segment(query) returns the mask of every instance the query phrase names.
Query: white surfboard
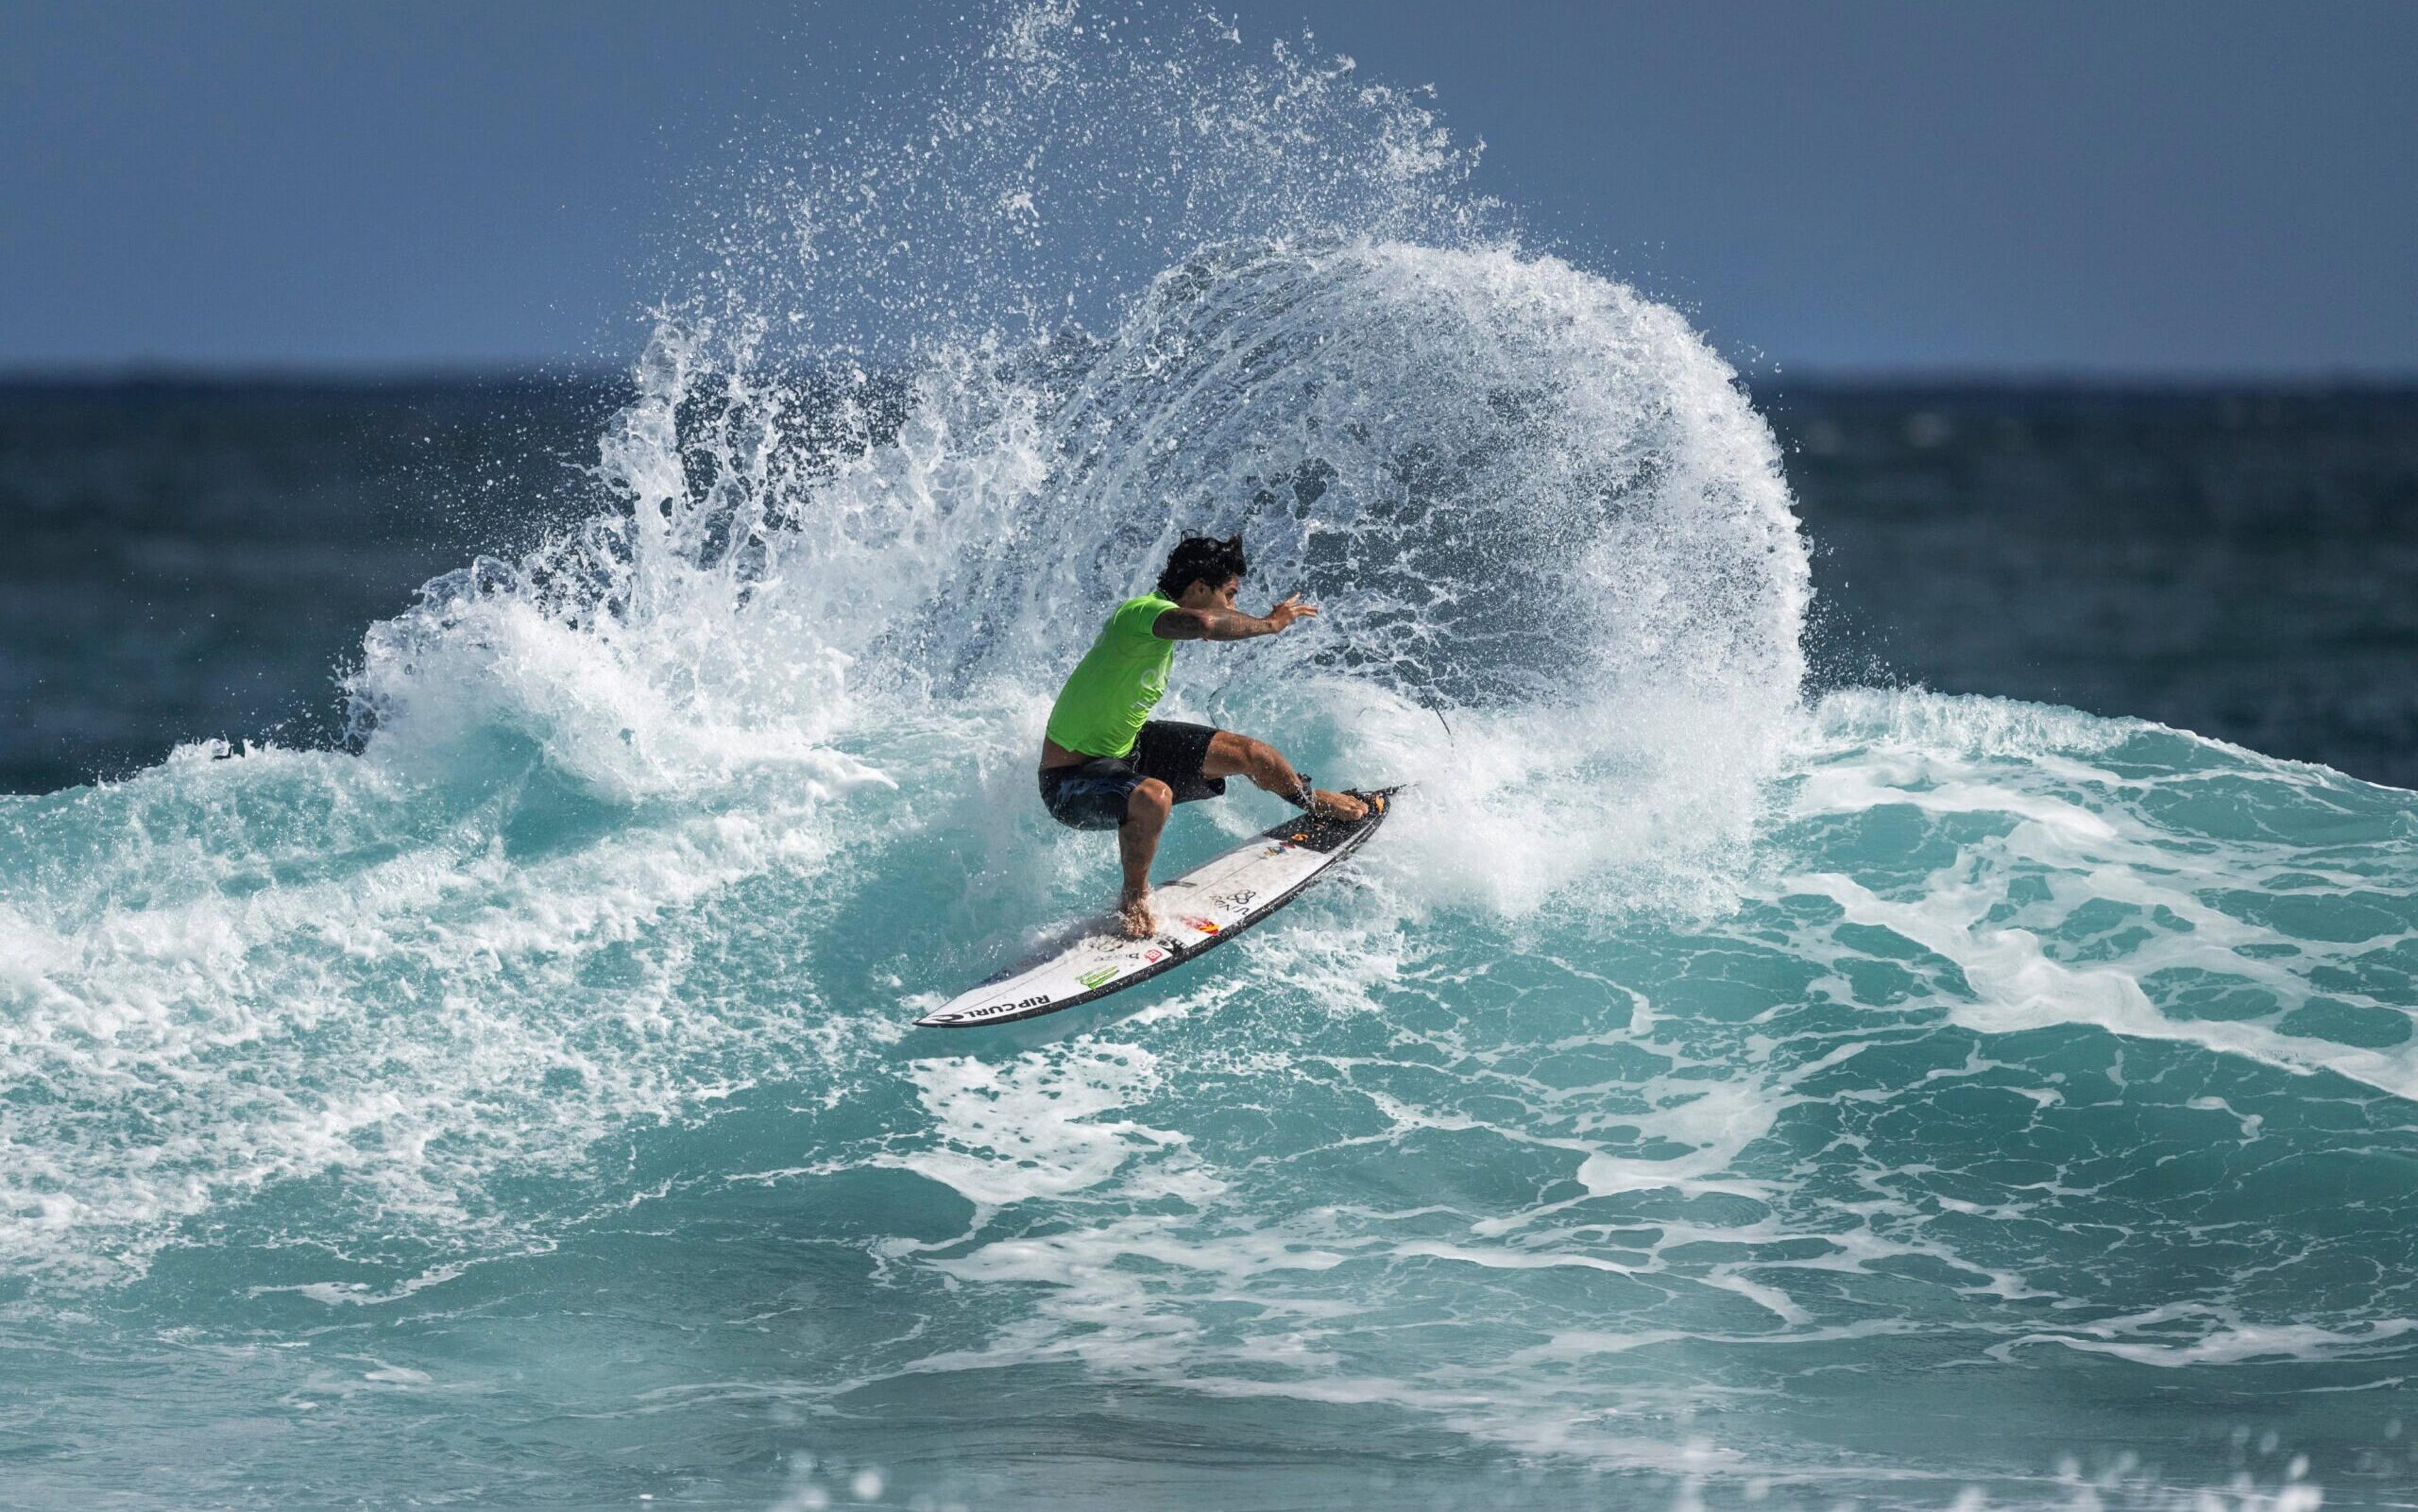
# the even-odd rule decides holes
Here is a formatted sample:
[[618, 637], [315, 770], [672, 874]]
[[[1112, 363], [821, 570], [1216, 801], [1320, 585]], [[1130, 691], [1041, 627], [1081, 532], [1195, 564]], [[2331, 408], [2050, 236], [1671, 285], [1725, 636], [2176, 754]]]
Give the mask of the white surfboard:
[[916, 1028], [967, 1029], [1012, 1022], [1087, 1003], [1140, 984], [1186, 962], [1263, 921], [1357, 849], [1383, 824], [1397, 788], [1358, 795], [1371, 802], [1368, 817], [1346, 823], [1297, 816], [1153, 892], [1158, 934], [1141, 940], [1124, 938], [1112, 918], [1088, 921], [916, 1021]]

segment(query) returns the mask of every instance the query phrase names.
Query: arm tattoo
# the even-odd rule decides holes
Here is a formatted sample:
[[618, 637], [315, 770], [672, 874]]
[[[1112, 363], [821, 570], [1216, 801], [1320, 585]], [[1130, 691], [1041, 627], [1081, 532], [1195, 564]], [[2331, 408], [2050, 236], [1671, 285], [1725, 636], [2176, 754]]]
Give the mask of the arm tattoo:
[[1230, 611], [1211, 609], [1200, 610], [1178, 607], [1162, 612], [1153, 623], [1153, 633], [1160, 638], [1174, 640], [1198, 639], [1232, 641], [1273, 634], [1278, 627], [1274, 620]]

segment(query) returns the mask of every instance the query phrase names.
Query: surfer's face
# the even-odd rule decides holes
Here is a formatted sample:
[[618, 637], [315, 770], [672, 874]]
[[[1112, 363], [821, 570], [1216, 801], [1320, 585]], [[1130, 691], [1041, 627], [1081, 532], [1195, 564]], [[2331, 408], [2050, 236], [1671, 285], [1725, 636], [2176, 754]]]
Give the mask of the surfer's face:
[[1186, 588], [1177, 602], [1186, 607], [1195, 609], [1215, 608], [1232, 610], [1240, 586], [1240, 576], [1229, 577], [1222, 585], [1212, 586], [1206, 579], [1198, 579]]

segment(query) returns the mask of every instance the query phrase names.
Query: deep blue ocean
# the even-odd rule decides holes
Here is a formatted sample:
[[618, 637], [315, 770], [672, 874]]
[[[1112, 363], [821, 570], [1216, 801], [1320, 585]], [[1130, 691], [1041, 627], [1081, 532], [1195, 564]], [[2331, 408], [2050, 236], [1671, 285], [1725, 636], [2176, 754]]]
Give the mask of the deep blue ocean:
[[[915, 131], [797, 149], [734, 175], [707, 270], [669, 294], [626, 373], [442, 383], [19, 382], [0, 396], [0, 1504], [11, 1507], [2060, 1507], [2297, 1512], [2418, 1501], [2418, 396], [2407, 391], [1827, 386], [1735, 371], [1674, 309], [1515, 234], [1421, 104], [1320, 59], [1073, 35], [1049, 7], [1020, 12]], [[1302, 588], [1325, 613], [1300, 634], [1180, 650], [1167, 712], [1267, 736], [1326, 781], [1416, 785], [1347, 875], [1201, 963], [1032, 1033], [911, 1031], [907, 1023], [1113, 886], [1110, 842], [1048, 821], [1031, 771], [1047, 706], [1109, 605], [1146, 585], [1183, 529], [1244, 530], [1256, 561], [1245, 603]], [[1243, 793], [1181, 812], [1161, 869], [1192, 864], [1274, 819], [1274, 801]], [[1071, 168], [1034, 168], [1069, 118], [1120, 123]], [[1129, 287], [1077, 255], [1104, 238], [1155, 259]]]

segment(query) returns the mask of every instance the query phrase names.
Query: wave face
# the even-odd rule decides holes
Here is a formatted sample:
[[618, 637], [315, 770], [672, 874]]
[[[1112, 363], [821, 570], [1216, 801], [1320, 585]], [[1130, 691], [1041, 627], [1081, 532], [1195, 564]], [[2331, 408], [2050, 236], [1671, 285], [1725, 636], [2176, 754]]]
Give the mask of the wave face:
[[[681, 1501], [705, 1504], [1542, 1504], [1996, 1501], [2310, 1507], [2407, 1487], [2395, 1391], [2411, 1348], [2418, 808], [2410, 796], [2150, 725], [1972, 697], [1801, 690], [1807, 567], [1769, 432], [1684, 320], [1612, 282], [1466, 228], [1431, 122], [1329, 67], [1183, 74], [1189, 119], [1223, 100], [1197, 184], [1325, 185], [1315, 223], [1256, 222], [1230, 206], [1102, 329], [1017, 334], [968, 313], [1031, 287], [979, 281], [927, 309], [904, 390], [773, 341], [796, 274], [667, 313], [599, 451], [610, 508], [522, 560], [475, 562], [364, 638], [351, 752], [195, 747], [123, 784], [0, 802], [0, 1402], [21, 1495], [145, 1505]], [[1418, 785], [1354, 872], [1231, 948], [1037, 1044], [926, 1039], [903, 1024], [1112, 885], [1108, 844], [1048, 824], [1030, 772], [1047, 704], [1110, 604], [1144, 586], [1182, 528], [1245, 531], [1257, 597], [1302, 588], [1326, 612], [1298, 634], [1180, 652], [1169, 711], [1270, 737], [1325, 779]], [[1102, 76], [1048, 52], [1076, 20], [1045, 8], [1011, 24], [977, 101], [1030, 126], [1034, 92], [1153, 76], [1146, 48]], [[1278, 812], [1249, 794], [1183, 814], [1163, 865], [1188, 865]]]

